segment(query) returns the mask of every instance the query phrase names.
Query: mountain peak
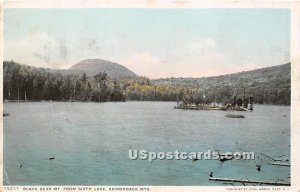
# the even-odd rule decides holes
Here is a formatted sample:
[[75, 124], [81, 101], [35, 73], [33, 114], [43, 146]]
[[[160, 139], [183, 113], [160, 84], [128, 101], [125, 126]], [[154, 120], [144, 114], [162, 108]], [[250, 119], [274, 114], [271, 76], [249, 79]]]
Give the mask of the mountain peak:
[[109, 77], [114, 78], [132, 77], [136, 77], [137, 75], [133, 72], [127, 68], [119, 64], [111, 62], [106, 60], [100, 59], [87, 59], [82, 61], [81, 61], [76, 64], [69, 69], [70, 70], [76, 72], [84, 72], [89, 76], [93, 76], [99, 73], [99, 72], [103, 72], [105, 71], [107, 73]]

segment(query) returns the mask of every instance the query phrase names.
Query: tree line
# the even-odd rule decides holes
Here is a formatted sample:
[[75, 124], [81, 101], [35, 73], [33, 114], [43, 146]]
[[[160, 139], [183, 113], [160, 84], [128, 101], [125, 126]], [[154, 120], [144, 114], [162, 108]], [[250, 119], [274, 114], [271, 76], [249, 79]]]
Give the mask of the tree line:
[[23, 100], [40, 101], [44, 100], [63, 101], [93, 101], [97, 102], [135, 100], [140, 101], [183, 101], [187, 103], [210, 103], [214, 102], [221, 103], [231, 103], [240, 102], [245, 97], [254, 97], [254, 103], [265, 104], [272, 104], [289, 105], [291, 92], [290, 85], [290, 64], [234, 74], [214, 77], [202, 78], [172, 78], [151, 80], [146, 77], [131, 77], [119, 79], [109, 78], [105, 72], [101, 72], [91, 77], [87, 76], [85, 73], [79, 74], [73, 74], [50, 70], [49, 69], [32, 67], [25, 65], [21, 65], [12, 61], [4, 61], [3, 65], [4, 79], [4, 85], [3, 94], [5, 100]]
[[175, 101], [182, 100], [184, 94], [189, 89], [182, 86], [159, 85], [157, 85], [151, 84], [151, 80], [145, 77], [139, 77], [137, 78], [130, 78], [124, 79], [121, 81], [124, 88], [126, 97], [128, 100], [147, 101]]
[[3, 65], [4, 77], [4, 81], [3, 96], [5, 100], [16, 100], [40, 101], [44, 100], [49, 101], [94, 101], [98, 102], [113, 101], [125, 101], [125, 96], [117, 80], [109, 80], [107, 75], [105, 72], [101, 72], [92, 77], [88, 77], [84, 72], [82, 75], [71, 74], [67, 75], [57, 72], [53, 72], [43, 68], [37, 68], [19, 64], [12, 61], [4, 61]]
[[152, 80], [151, 83], [155, 85], [182, 86], [190, 89], [185, 93], [184, 98], [185, 101], [197, 103], [202, 102], [208, 103], [212, 102], [225, 103], [231, 103], [238, 100], [243, 100], [244, 94], [246, 98], [253, 97], [254, 103], [263, 104], [290, 105], [291, 93], [291, 63], [281, 65], [232, 74], [213, 77], [193, 78], [168, 78]]

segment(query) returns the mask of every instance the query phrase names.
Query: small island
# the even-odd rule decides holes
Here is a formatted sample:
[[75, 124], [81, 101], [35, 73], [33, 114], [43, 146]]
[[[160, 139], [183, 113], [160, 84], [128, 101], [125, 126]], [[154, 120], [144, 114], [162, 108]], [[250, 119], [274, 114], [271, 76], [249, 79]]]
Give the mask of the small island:
[[200, 90], [201, 91], [194, 92], [191, 90], [187, 93], [189, 94], [184, 95], [183, 99], [181, 102], [177, 101], [177, 106], [174, 106], [175, 109], [192, 110], [213, 110], [234, 111], [253, 111], [253, 107], [254, 99], [252, 96], [248, 97], [246, 97], [246, 89], [244, 86], [243, 93], [243, 98], [238, 98], [237, 100], [237, 94], [236, 90], [232, 95], [229, 91], [225, 94], [224, 95], [224, 102], [220, 103], [211, 100], [206, 98], [205, 92]]

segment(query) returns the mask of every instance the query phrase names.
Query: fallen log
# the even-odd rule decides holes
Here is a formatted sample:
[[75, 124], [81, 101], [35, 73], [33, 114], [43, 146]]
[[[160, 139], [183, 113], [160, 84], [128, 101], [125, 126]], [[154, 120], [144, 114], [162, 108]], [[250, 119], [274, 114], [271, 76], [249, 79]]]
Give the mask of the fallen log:
[[236, 182], [243, 183], [260, 184], [267, 185], [284, 186], [288, 186], [292, 185], [290, 183], [282, 182], [276, 182], [264, 181], [260, 181], [244, 179], [225, 178], [218, 178], [212, 177], [208, 179], [211, 181], [217, 181]]
[[290, 167], [290, 164], [282, 163], [273, 162], [269, 162], [268, 164], [273, 165], [283, 166], [287, 166]]
[[[259, 153], [266, 157], [272, 159], [274, 161], [284, 162], [288, 162], [290, 160], [288, 159], [274, 159], [274, 158], [262, 153]], [[282, 156], [284, 156], [283, 154]]]

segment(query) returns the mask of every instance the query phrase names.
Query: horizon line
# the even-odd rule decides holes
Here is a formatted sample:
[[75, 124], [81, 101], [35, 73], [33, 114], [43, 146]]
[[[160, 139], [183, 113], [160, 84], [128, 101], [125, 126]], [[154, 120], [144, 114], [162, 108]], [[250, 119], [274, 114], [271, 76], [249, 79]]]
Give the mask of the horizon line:
[[150, 78], [146, 76], [140, 75], [128, 68], [128, 67], [116, 62], [111, 61], [103, 59], [85, 59], [81, 61], [80, 61], [68, 68], [53, 68], [49, 67], [35, 66], [27, 64], [20, 63], [11, 59], [13, 60], [3, 60], [3, 62], [9, 62], [11, 61], [18, 64], [23, 65], [24, 65], [35, 68], [40, 68], [54, 70], [69, 70], [78, 63], [87, 60], [100, 60], [109, 62], [113, 64], [117, 64], [122, 66], [126, 68], [131, 71], [139, 77], [145, 77], [151, 80], [167, 79], [178, 78], [187, 78], [185, 79], [192, 78], [194, 79], [199, 78], [203, 78], [218, 77], [223, 76], [236, 74], [240, 73], [253, 71], [263, 69], [280, 66], [282, 65], [291, 64], [291, 61], [285, 62], [282, 64], [278, 64], [264, 67], [251, 69], [249, 70], [244, 70], [236, 72], [220, 74], [220, 75], [203, 76], [197, 77], [190, 77], [192, 76], [186, 77], [179, 76], [177, 77], [172, 77], [174, 76], [168, 77]]

